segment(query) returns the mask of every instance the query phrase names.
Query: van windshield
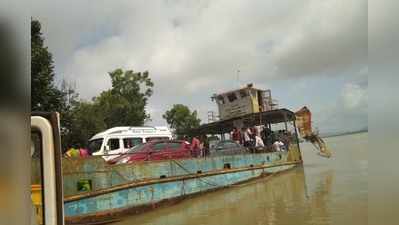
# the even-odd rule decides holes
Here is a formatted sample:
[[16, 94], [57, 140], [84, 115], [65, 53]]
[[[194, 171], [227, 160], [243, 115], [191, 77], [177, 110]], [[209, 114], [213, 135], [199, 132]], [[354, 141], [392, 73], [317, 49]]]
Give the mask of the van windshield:
[[100, 150], [103, 140], [103, 138], [98, 138], [100, 139], [96, 139], [89, 141], [88, 148], [88, 149], [90, 153], [91, 154]]

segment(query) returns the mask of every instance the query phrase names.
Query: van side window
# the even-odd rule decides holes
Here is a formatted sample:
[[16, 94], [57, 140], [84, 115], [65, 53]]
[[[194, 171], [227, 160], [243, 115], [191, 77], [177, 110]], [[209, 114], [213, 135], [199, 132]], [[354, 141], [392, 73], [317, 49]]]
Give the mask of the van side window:
[[135, 146], [143, 143], [143, 142], [142, 138], [124, 138], [123, 140], [124, 148], [129, 149], [127, 148], [131, 148]]
[[110, 150], [115, 150], [120, 148], [119, 141], [119, 139], [115, 138], [110, 139], [108, 141], [108, 145], [110, 146]]

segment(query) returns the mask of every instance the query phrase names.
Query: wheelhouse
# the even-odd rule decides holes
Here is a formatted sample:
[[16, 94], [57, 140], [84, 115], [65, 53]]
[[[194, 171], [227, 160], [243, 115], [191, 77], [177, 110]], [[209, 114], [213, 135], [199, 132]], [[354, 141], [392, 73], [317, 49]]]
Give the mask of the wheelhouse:
[[272, 99], [271, 90], [263, 90], [254, 88], [252, 84], [249, 84], [245, 87], [240, 89], [227, 92], [219, 94], [215, 94], [210, 98], [216, 102], [218, 106], [219, 116], [221, 120], [229, 119], [234, 117], [241, 116], [252, 113], [256, 113], [275, 109], [277, 105], [276, 101]]

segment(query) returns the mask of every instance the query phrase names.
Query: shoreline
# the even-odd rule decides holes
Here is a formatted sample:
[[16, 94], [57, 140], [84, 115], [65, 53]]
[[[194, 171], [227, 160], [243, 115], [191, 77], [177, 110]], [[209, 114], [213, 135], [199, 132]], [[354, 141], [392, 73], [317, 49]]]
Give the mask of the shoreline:
[[360, 131], [347, 132], [336, 134], [326, 135], [322, 135], [319, 137], [324, 138], [329, 138], [333, 137], [344, 136], [356, 134], [363, 133], [368, 133], [368, 130], [364, 130]]

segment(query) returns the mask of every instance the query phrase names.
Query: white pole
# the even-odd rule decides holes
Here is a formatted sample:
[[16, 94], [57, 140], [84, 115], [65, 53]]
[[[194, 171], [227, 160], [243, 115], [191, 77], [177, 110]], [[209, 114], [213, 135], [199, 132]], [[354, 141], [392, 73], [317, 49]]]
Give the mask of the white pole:
[[240, 84], [239, 77], [240, 70], [238, 68], [237, 73], [237, 80], [238, 88], [240, 88]]

